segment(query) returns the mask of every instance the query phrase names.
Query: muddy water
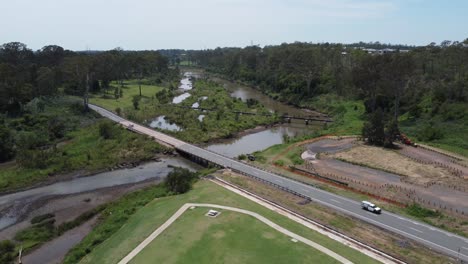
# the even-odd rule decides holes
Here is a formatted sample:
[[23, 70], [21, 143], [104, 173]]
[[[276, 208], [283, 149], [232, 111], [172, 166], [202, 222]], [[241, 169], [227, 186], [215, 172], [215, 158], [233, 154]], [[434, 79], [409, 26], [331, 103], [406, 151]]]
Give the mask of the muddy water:
[[124, 169], [106, 172], [87, 177], [78, 178], [68, 181], [61, 182], [16, 193], [0, 196], [0, 209], [4, 209], [0, 213], [0, 230], [15, 223], [18, 219], [18, 215], [26, 212], [28, 204], [39, 199], [58, 195], [73, 194], [109, 187], [140, 182], [150, 179], [157, 179], [164, 178], [173, 169], [167, 166], [169, 165], [183, 167], [193, 170], [199, 169], [199, 166], [187, 160], [180, 158], [166, 158], [159, 162], [150, 162], [131, 169]]
[[[285, 135], [291, 137], [308, 134], [312, 134], [314, 131], [323, 126], [321, 122], [311, 122], [307, 126], [303, 120], [292, 120], [291, 123], [285, 123], [278, 126], [257, 132], [248, 134], [236, 139], [222, 141], [222, 143], [212, 144], [207, 147], [210, 150], [229, 157], [236, 157], [241, 154], [246, 154], [262, 150], [274, 145], [283, 143]], [[248, 99], [256, 99], [268, 109], [273, 112], [277, 112], [280, 114], [286, 114], [294, 116], [320, 116], [320, 113], [308, 110], [302, 109], [276, 101], [256, 90], [250, 87], [245, 86], [222, 79], [218, 78], [211, 78], [225, 87], [230, 93], [231, 97], [241, 98], [244, 102]]]
[[230, 140], [217, 144], [212, 144], [206, 147], [207, 149], [222, 155], [233, 158], [238, 156], [241, 154], [246, 154], [265, 149], [273, 145], [282, 143], [284, 135], [289, 135], [287, 136], [292, 137], [296, 135], [296, 133], [300, 133], [300, 131], [296, 131], [290, 127], [280, 126], [277, 127], [250, 134], [243, 136], [239, 138]]
[[[224, 79], [213, 77], [212, 80], [220, 84], [229, 91], [231, 96], [236, 98], [240, 98], [244, 101], [247, 101], [247, 99], [256, 99], [268, 109], [272, 111], [276, 111], [280, 114], [286, 114], [294, 116], [319, 116], [323, 115], [315, 111], [304, 109], [298, 108], [294, 106], [283, 103], [273, 99], [259, 91], [251, 87], [245, 86], [241, 84], [235, 83]], [[302, 124], [304, 121], [294, 121]]]

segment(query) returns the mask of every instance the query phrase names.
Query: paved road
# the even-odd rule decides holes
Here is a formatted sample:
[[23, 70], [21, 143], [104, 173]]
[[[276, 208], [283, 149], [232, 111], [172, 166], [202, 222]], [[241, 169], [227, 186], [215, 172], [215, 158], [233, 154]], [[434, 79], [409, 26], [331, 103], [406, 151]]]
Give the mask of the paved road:
[[292, 232], [276, 224], [268, 219], [257, 213], [250, 211], [233, 207], [214, 204], [192, 203], [186, 203], [175, 213], [162, 225], [158, 228], [126, 256], [117, 264], [126, 264], [129, 262], [149, 244], [166, 229], [188, 209], [192, 207], [201, 207], [221, 209], [232, 211], [252, 216], [253, 217], [262, 222], [281, 233], [285, 234], [287, 236], [297, 240], [306, 244], [337, 260], [342, 263], [347, 264], [354, 264], [347, 259], [323, 246], [303, 237]]
[[102, 115], [126, 126], [133, 125], [132, 129], [140, 133], [146, 134], [160, 140], [167, 140], [163, 143], [171, 145], [180, 150], [207, 160], [214, 163], [263, 180], [293, 191], [305, 196], [309, 197], [316, 202], [385, 229], [422, 243], [430, 248], [468, 262], [468, 239], [425, 224], [420, 222], [397, 215], [392, 213], [384, 212], [380, 215], [376, 215], [361, 209], [359, 202], [327, 192], [299, 182], [268, 172], [259, 169], [246, 164], [190, 144], [123, 119], [104, 109], [96, 106], [90, 105], [90, 107]]

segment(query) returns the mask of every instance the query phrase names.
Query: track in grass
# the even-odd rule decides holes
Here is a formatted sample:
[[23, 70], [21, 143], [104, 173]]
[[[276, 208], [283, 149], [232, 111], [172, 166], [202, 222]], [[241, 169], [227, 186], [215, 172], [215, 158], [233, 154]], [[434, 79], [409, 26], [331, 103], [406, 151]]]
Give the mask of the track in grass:
[[[254, 212], [237, 208], [212, 204], [202, 204], [186, 203], [162, 225], [119, 262], [119, 264], [134, 263], [150, 263], [152, 259], [164, 260], [171, 262], [183, 260], [190, 261], [200, 261], [200, 258], [225, 258], [226, 255], [217, 252], [218, 246], [229, 245], [229, 252], [242, 251], [243, 262], [249, 260], [253, 262], [258, 262], [254, 258], [266, 258], [262, 260], [272, 258], [285, 257], [285, 261], [297, 258], [304, 260], [308, 258], [312, 261], [325, 261], [329, 263], [352, 263], [352, 262], [330, 250], [308, 239], [294, 233], [276, 224], [264, 217]], [[232, 222], [228, 230], [218, 223], [210, 223], [211, 219], [206, 218], [201, 214], [190, 214], [190, 222], [183, 218], [179, 219], [186, 210], [192, 207], [202, 207], [222, 209], [248, 215], [265, 224], [284, 235], [281, 235], [265, 231], [265, 226], [260, 226], [253, 218], [243, 219], [228, 219], [236, 216], [232, 214], [223, 215], [224, 221]], [[158, 240], [153, 244], [153, 240], [159, 236], [177, 220], [178, 223], [185, 222], [185, 226], [190, 226], [188, 230], [174, 234], [175, 230], [165, 237], [164, 241]], [[173, 239], [174, 249], [185, 249], [177, 254], [177, 250], [167, 252], [158, 244], [167, 243], [168, 239]], [[304, 245], [298, 244], [291, 247], [290, 241], [285, 236], [301, 242], [323, 253], [308, 251]], [[206, 254], [208, 244], [213, 245], [213, 250]], [[198, 251], [197, 248], [200, 243], [204, 245]], [[183, 248], [184, 242], [191, 242]], [[262, 255], [256, 250], [265, 251]], [[245, 225], [239, 226], [238, 220]], [[247, 231], [245, 235], [242, 240], [242, 233]], [[182, 234], [186, 241], [182, 241]], [[256, 233], [248, 233], [254, 230]], [[213, 240], [218, 241], [214, 245]], [[223, 263], [227, 259], [222, 259]], [[257, 228], [252, 229], [253, 225]]]

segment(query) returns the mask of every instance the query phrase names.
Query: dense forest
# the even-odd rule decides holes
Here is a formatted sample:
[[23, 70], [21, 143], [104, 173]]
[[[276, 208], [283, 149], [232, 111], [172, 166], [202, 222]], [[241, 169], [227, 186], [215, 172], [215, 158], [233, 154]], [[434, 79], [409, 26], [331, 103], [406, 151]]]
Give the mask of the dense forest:
[[[123, 84], [123, 80], [130, 78], [158, 84], [168, 79], [178, 78], [178, 71], [168, 69], [168, 59], [155, 51], [125, 51], [120, 49], [98, 52], [74, 52], [55, 45], [46, 46], [35, 52], [22, 43], [14, 42], [0, 45], [0, 162], [7, 161], [16, 158], [16, 164], [21, 165], [10, 170], [4, 169], [5, 174], [12, 176], [16, 173], [26, 175], [24, 169], [42, 169], [44, 172], [32, 171], [36, 174], [52, 174], [69, 170], [75, 166], [95, 168], [106, 166], [121, 161], [125, 157], [116, 157], [111, 161], [104, 161], [90, 154], [89, 151], [98, 152], [92, 146], [86, 151], [70, 155], [70, 150], [57, 149], [58, 144], [67, 140], [75, 139], [75, 143], [66, 146], [80, 147], [78, 143], [86, 144], [90, 137], [96, 137], [94, 146], [134, 149], [135, 142], [143, 144], [144, 140], [132, 138], [122, 133], [115, 133], [114, 141], [120, 141], [120, 146], [115, 142], [98, 142], [99, 134], [87, 136], [87, 132], [98, 130], [102, 122], [91, 112], [86, 113], [88, 93], [105, 92], [111, 87], [111, 82]], [[6, 181], [9, 177], [1, 175], [0, 189], [11, 185], [12, 181]], [[138, 157], [150, 158], [149, 155], [136, 152]], [[82, 102], [76, 100], [81, 97]]]
[[[250, 84], [273, 98], [303, 107], [316, 107], [318, 98], [331, 96], [340, 100], [359, 100], [364, 103], [367, 115], [365, 119], [369, 121], [367, 128], [379, 130], [381, 135], [376, 144], [384, 144], [384, 135], [389, 131], [398, 129], [398, 123], [413, 136], [422, 141], [436, 141], [445, 138], [443, 144], [456, 145], [463, 149], [468, 149], [467, 136], [454, 138], [447, 134], [458, 132], [446, 130], [462, 127], [460, 133], [466, 130], [468, 111], [468, 39], [462, 42], [443, 41], [439, 46], [434, 43], [420, 47], [392, 46], [375, 43], [358, 43], [353, 45], [296, 43], [265, 47], [251, 46], [243, 48], [218, 48], [213, 50], [187, 51], [179, 56], [179, 60], [189, 60], [189, 64], [205, 68], [211, 72], [220, 74], [234, 80], [239, 80]], [[341, 110], [331, 109], [332, 114]], [[371, 52], [369, 48], [378, 49]], [[371, 124], [373, 120], [379, 124]]]
[[113, 50], [101, 52], [74, 52], [55, 45], [46, 46], [39, 50], [35, 51], [28, 49], [25, 44], [17, 42], [0, 45], [0, 112], [12, 115], [21, 113], [22, 106], [34, 98], [42, 96], [52, 96], [60, 93], [59, 88], [63, 88], [65, 94], [85, 96], [87, 92], [91, 92], [109, 88], [110, 82], [123, 79], [151, 77], [156, 82], [160, 82], [163, 77], [168, 74], [168, 59], [155, 51], [125, 51], [118, 48]]

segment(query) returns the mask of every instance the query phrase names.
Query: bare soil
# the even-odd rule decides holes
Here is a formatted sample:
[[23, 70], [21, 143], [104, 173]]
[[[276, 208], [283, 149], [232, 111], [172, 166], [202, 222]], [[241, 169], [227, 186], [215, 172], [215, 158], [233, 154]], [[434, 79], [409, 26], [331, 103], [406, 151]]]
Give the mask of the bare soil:
[[344, 160], [353, 163], [395, 173], [400, 175], [407, 176], [405, 181], [412, 184], [423, 186], [433, 182], [452, 183], [458, 182], [461, 184], [466, 184], [466, 182], [452, 174], [449, 169], [440, 167], [432, 164], [422, 164], [395, 151], [377, 147], [360, 144], [345, 151], [344, 151], [328, 156], [332, 158]]
[[33, 217], [50, 213], [55, 214], [56, 225], [60, 225], [61, 223], [73, 220], [85, 212], [95, 208], [100, 205], [110, 202], [129, 192], [151, 185], [159, 183], [153, 180], [149, 180], [135, 184], [124, 185], [106, 188], [93, 191], [70, 195], [57, 196], [36, 201], [28, 207], [30, 209], [21, 216], [21, 221], [0, 231], [0, 237], [7, 239], [12, 239], [17, 232], [29, 226], [30, 226], [30, 221]]

